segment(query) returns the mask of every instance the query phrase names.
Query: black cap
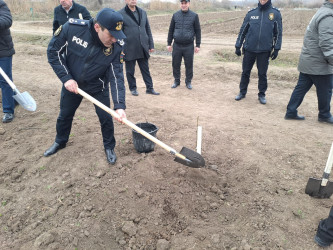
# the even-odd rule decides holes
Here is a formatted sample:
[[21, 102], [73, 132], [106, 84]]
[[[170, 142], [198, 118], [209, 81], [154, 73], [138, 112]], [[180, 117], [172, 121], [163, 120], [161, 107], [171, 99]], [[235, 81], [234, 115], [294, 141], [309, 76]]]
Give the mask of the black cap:
[[109, 31], [112, 36], [119, 40], [125, 39], [126, 37], [122, 30], [123, 22], [123, 16], [118, 12], [110, 8], [104, 8], [98, 12], [96, 18], [97, 22]]
[[184, 2], [190, 2], [190, 0], [180, 0], [180, 2], [186, 1]]

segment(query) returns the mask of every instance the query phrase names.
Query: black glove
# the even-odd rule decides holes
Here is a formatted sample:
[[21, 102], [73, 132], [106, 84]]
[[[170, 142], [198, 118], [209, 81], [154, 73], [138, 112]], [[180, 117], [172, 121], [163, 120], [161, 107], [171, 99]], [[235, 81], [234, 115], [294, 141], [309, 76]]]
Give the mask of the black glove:
[[274, 60], [277, 58], [279, 50], [274, 50], [271, 54], [271, 59]]
[[241, 51], [240, 47], [236, 47], [235, 53], [237, 56], [241, 56]]

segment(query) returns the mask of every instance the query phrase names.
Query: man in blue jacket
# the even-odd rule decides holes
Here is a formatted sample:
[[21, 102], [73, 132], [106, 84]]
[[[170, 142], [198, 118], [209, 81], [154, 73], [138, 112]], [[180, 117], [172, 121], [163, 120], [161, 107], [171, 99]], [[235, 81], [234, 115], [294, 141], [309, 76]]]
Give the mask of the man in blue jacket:
[[[78, 87], [105, 105], [110, 107], [109, 86], [111, 86], [111, 90], [114, 108], [120, 117], [119, 121], [126, 117], [125, 111], [125, 90], [123, 72], [123, 59], [122, 46], [125, 36], [122, 30], [123, 18], [121, 14], [109, 8], [104, 8], [97, 14], [96, 18], [88, 21], [76, 19], [71, 19], [65, 24], [59, 27], [54, 36], [50, 42], [47, 50], [48, 60], [54, 71], [63, 84], [60, 103], [60, 112], [57, 120], [56, 129], [57, 132], [55, 141], [51, 147], [45, 151], [44, 156], [50, 156], [66, 146], [68, 141], [74, 115], [81, 102], [83, 97], [78, 94]], [[116, 163], [114, 128], [112, 116], [100, 108], [95, 105], [95, 109], [100, 121], [104, 146], [107, 160], [111, 164]], [[65, 56], [60, 56], [65, 52]]]
[[[6, 3], [2, 0], [0, 0], [0, 66], [12, 81], [12, 57], [15, 52], [13, 43], [10, 31], [10, 28], [12, 24], [12, 17], [9, 9]], [[0, 74], [0, 85], [2, 92], [2, 104], [4, 115], [2, 121], [4, 123], [11, 122], [14, 118], [14, 109], [15, 107], [13, 95], [14, 94], [13, 90], [10, 86]]]
[[53, 29], [53, 33], [62, 25], [66, 23], [70, 18], [90, 20], [91, 16], [88, 10], [83, 6], [74, 2], [73, 0], [60, 0], [60, 5], [55, 8], [54, 11]]
[[257, 63], [258, 75], [258, 88], [259, 90], [258, 97], [260, 104], [266, 104], [265, 93], [267, 89], [267, 74], [269, 59], [275, 60], [281, 47], [282, 41], [282, 18], [279, 10], [273, 7], [270, 0], [259, 0], [258, 7], [249, 11], [245, 17], [235, 44], [236, 49], [235, 54], [241, 57], [241, 46], [243, 51], [244, 56], [242, 66], [242, 74], [240, 84], [240, 91], [234, 100], [238, 101], [245, 98], [250, 78], [251, 71], [255, 62]]

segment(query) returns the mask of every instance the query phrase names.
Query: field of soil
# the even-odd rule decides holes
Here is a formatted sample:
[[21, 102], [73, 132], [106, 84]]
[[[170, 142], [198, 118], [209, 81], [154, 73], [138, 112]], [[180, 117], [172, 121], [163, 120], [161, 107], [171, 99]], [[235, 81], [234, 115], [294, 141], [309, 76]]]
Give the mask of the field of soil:
[[327, 217], [333, 199], [316, 199], [305, 194], [304, 190], [309, 177], [321, 178], [333, 139], [333, 126], [317, 122], [317, 99], [314, 87], [307, 95], [298, 112], [307, 118], [303, 121], [284, 121], [285, 110], [298, 76], [296, 65], [306, 27], [315, 11], [282, 10], [284, 29], [283, 46], [278, 58], [269, 67], [268, 78], [267, 105], [261, 105], [257, 98], [257, 72], [254, 68], [246, 98], [238, 102], [233, 99], [237, 93], [241, 72], [241, 58], [234, 56], [234, 44], [246, 11], [238, 11], [199, 14], [202, 27], [202, 44], [200, 52], [195, 55], [193, 90], [186, 89], [183, 78], [178, 88], [170, 89], [173, 82], [171, 56], [165, 50], [170, 15], [149, 16], [157, 50], [150, 60], [150, 67], [155, 88], [161, 96], [148, 96], [138, 68], [137, 75], [139, 96], [132, 96], [127, 88], [127, 118], [134, 123], [149, 121], [158, 127], [157, 138], [178, 151], [185, 147], [196, 150], [197, 124], [203, 127], [202, 153], [207, 165], [203, 168], [193, 169], [173, 161], [174, 157], [157, 145], [152, 153], [140, 154], [134, 149], [131, 128], [115, 122], [116, 152], [119, 160], [113, 167], [105, 160], [99, 122], [92, 104], [85, 99], [76, 113], [68, 146], [51, 157], [43, 157], [43, 152], [54, 142], [56, 120], [58, 115], [61, 84], [47, 62], [46, 47], [51, 35], [52, 20], [29, 22], [14, 22], [12, 29], [16, 52], [13, 61], [13, 80], [21, 92], [28, 91], [37, 101], [37, 110], [32, 113], [17, 106], [14, 122], [0, 125], [0, 249], [50, 249], [84, 250], [113, 249], [201, 250], [206, 249], [258, 250], [279, 249], [319, 249], [313, 240], [320, 219]]

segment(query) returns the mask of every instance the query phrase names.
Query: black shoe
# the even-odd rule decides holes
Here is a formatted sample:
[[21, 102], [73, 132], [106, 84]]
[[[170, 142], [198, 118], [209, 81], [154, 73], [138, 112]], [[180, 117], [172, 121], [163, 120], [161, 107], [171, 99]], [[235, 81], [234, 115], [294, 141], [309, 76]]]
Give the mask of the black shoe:
[[327, 247], [331, 245], [333, 243], [326, 242], [321, 239], [316, 235], [314, 239], [314, 240], [319, 246], [323, 247]]
[[266, 104], [266, 102], [267, 102], [265, 97], [263, 96], [259, 96], [258, 99], [261, 104]]
[[191, 84], [192, 83], [188, 83], [187, 82], [186, 87], [190, 90], [193, 88]]
[[177, 83], [175, 81], [171, 87], [172, 88], [177, 88], [180, 84], [181, 83]]
[[110, 164], [114, 165], [117, 159], [114, 149], [105, 149], [106, 156], [107, 160]]
[[54, 142], [49, 149], [48, 149], [44, 152], [44, 156], [47, 157], [56, 153], [57, 151], [66, 147], [66, 144], [59, 144], [55, 142]]
[[10, 113], [4, 113], [4, 115], [2, 121], [3, 123], [7, 123], [11, 122], [14, 118], [14, 114]]
[[131, 94], [134, 96], [138, 96], [140, 94], [136, 91], [138, 90], [131, 90]]
[[284, 119], [287, 120], [305, 120], [305, 118], [306, 117], [297, 115], [295, 116], [289, 116], [285, 115]]
[[333, 124], [333, 117], [329, 117], [331, 118], [318, 118], [318, 121], [321, 122], [332, 124]]
[[146, 94], [159, 95], [161, 94], [157, 92], [153, 89], [147, 89], [146, 92]]
[[240, 93], [235, 97], [236, 102], [237, 101], [238, 101], [246, 97], [246, 96]]

